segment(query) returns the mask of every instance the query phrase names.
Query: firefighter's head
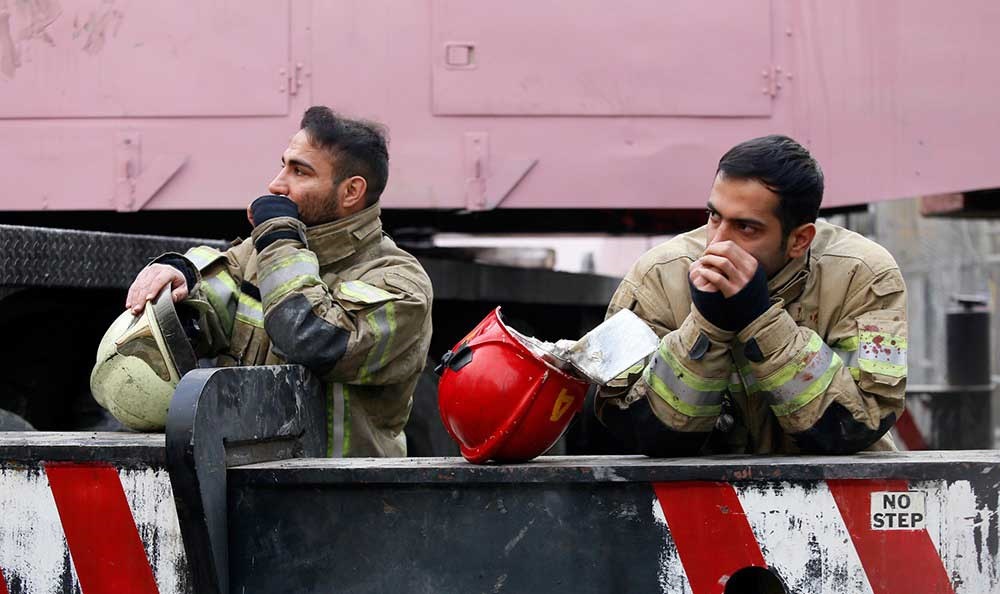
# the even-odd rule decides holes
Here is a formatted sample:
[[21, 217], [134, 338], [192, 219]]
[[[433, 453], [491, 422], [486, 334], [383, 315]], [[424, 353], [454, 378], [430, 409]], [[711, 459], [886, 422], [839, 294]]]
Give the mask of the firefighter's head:
[[384, 190], [388, 176], [388, 155], [385, 129], [380, 124], [342, 117], [325, 106], [315, 106], [308, 109], [301, 120], [300, 129], [292, 138], [281, 159], [281, 170], [268, 186], [270, 193], [287, 196], [298, 205], [301, 219], [306, 225], [316, 225], [343, 218], [376, 203]]
[[707, 242], [732, 241], [755, 257], [771, 277], [791, 259], [797, 258], [807, 251], [815, 234], [814, 222], [817, 218], [824, 188], [823, 174], [818, 164], [804, 147], [788, 137], [773, 135], [746, 141], [732, 148], [721, 158], [708, 202]]

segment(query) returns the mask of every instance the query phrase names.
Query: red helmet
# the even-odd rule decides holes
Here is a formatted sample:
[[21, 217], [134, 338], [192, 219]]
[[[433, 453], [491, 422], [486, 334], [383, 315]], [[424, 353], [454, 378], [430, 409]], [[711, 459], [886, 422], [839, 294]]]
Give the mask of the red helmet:
[[499, 306], [449, 352], [445, 354], [437, 371], [442, 375], [438, 387], [439, 409], [446, 430], [460, 446], [462, 455], [470, 462], [481, 463], [491, 460], [502, 462], [527, 461], [547, 451], [560, 437], [575, 414], [582, 408], [589, 383], [571, 376], [551, 365], [527, 348], [501, 320]]

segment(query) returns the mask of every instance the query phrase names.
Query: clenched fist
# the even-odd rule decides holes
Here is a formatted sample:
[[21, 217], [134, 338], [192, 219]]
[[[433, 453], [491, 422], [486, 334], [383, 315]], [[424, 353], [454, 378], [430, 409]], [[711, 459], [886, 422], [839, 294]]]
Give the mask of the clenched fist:
[[703, 255], [690, 266], [689, 279], [698, 290], [706, 292], [720, 291], [727, 299], [740, 292], [754, 277], [759, 264], [755, 257], [732, 241], [721, 241], [708, 246]]

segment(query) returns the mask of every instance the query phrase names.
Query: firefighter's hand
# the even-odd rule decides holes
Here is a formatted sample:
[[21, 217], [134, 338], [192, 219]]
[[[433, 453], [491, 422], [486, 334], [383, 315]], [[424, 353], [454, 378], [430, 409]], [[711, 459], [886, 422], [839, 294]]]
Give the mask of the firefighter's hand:
[[299, 218], [299, 210], [297, 204], [287, 197], [279, 195], [265, 195], [254, 200], [247, 208], [247, 218], [251, 225], [255, 227], [260, 224], [270, 219], [283, 216], [295, 218]]
[[154, 299], [165, 286], [171, 285], [173, 302], [178, 302], [186, 298], [189, 291], [184, 274], [175, 267], [164, 264], [152, 264], [142, 270], [133, 282], [128, 292], [126, 303], [126, 308], [131, 310], [133, 315], [138, 315], [142, 313], [147, 301]]
[[707, 292], [719, 291], [728, 299], [740, 292], [755, 276], [759, 263], [751, 254], [732, 241], [721, 241], [708, 246], [704, 254], [691, 265], [689, 276], [692, 283], [697, 289]]

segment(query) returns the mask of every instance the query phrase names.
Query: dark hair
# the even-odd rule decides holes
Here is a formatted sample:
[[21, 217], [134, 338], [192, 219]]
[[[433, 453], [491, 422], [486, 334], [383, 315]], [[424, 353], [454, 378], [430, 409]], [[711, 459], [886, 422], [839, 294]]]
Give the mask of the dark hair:
[[311, 141], [316, 145], [328, 151], [334, 157], [339, 176], [333, 183], [338, 184], [349, 177], [360, 176], [367, 181], [366, 200], [366, 207], [376, 203], [386, 186], [388, 175], [388, 165], [387, 132], [384, 126], [375, 122], [345, 118], [339, 115], [326, 106], [313, 106], [306, 110], [300, 124], [300, 128], [307, 131]]
[[789, 137], [778, 135], [771, 135], [746, 141], [731, 148], [720, 160], [717, 172], [728, 178], [740, 180], [757, 180], [779, 197], [779, 203], [776, 214], [781, 222], [783, 234], [786, 238], [792, 230], [802, 224], [816, 222], [824, 190], [824, 178], [820, 166], [804, 147]]

